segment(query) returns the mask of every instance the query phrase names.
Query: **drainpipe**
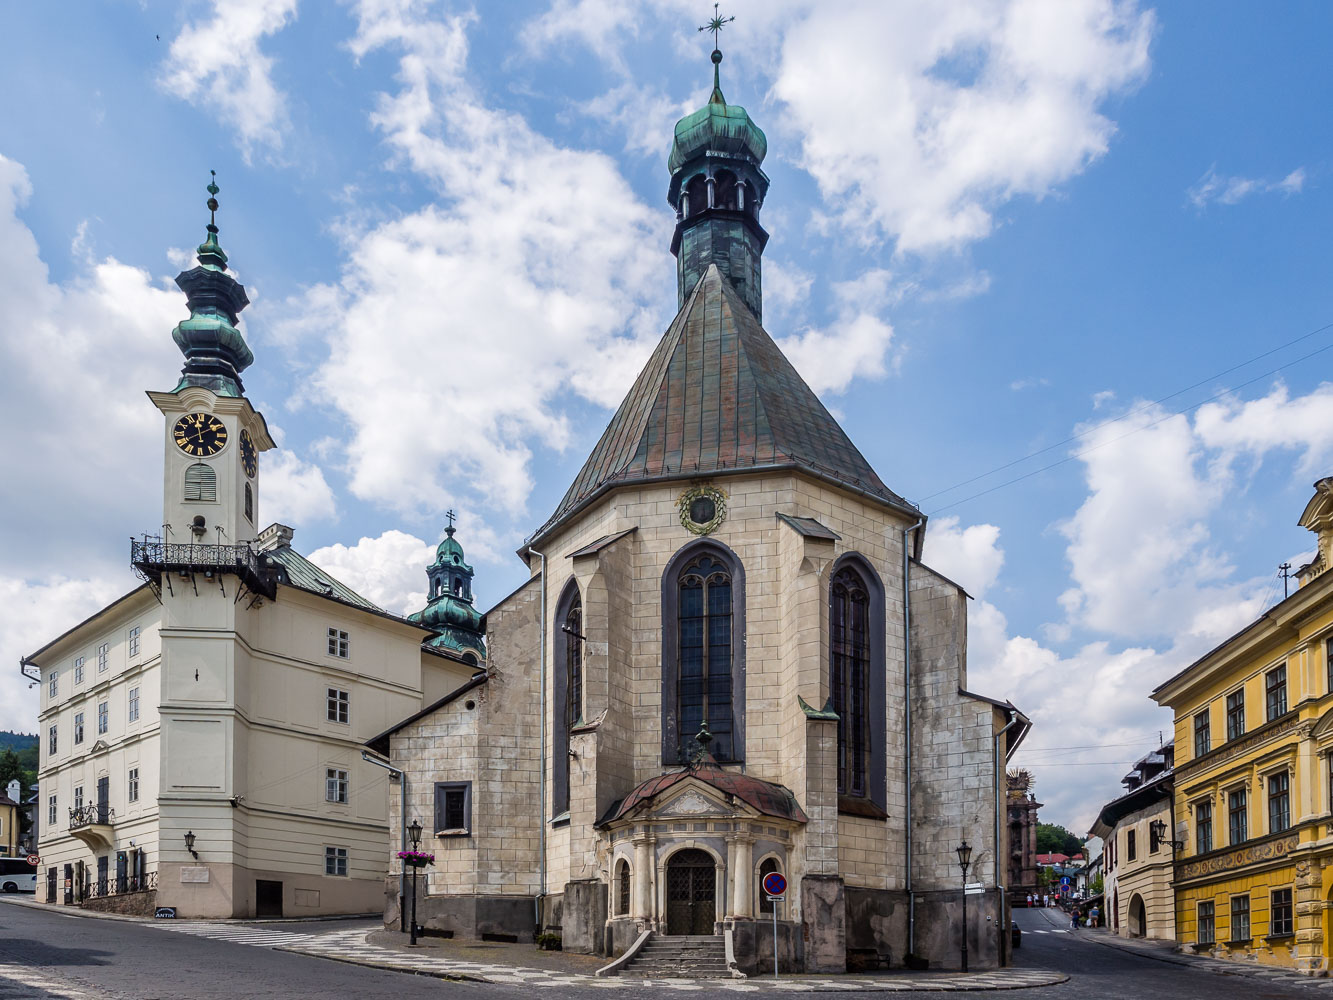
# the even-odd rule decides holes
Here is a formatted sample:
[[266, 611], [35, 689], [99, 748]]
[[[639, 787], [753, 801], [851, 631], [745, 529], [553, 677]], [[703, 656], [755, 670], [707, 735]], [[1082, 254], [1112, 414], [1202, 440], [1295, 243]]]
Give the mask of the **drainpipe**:
[[995, 737], [993, 761], [994, 767], [995, 811], [995, 832], [996, 882], [999, 893], [999, 928], [1001, 935], [999, 946], [999, 955], [1004, 956], [1005, 943], [1003, 935], [1010, 922], [1007, 918], [1009, 914], [1006, 904], [1006, 892], [1004, 868], [1007, 864], [1007, 857], [1001, 857], [1000, 853], [1002, 822], [1007, 810], [1007, 795], [1002, 801], [1001, 772], [1001, 742], [1009, 730], [1019, 722], [1019, 716], [1016, 710], [1008, 722]]
[[547, 852], [546, 845], [547, 819], [546, 782], [546, 760], [547, 682], [545, 669], [547, 636], [547, 558], [545, 554], [529, 548], [529, 552], [541, 558], [541, 627], [539, 651], [540, 694], [541, 714], [539, 722], [540, 742], [540, 762], [539, 771], [540, 793], [539, 834], [539, 889], [534, 902], [536, 933], [542, 933], [541, 908], [543, 899], [547, 892]]
[[910, 558], [908, 546], [908, 536], [919, 529], [925, 522], [925, 517], [920, 517], [917, 522], [902, 530], [903, 576], [904, 674], [905, 792], [906, 814], [906, 851], [905, 856], [906, 888], [909, 898], [908, 953], [915, 954], [915, 896], [913, 886], [912, 852], [913, 848], [912, 822], [912, 699], [910, 636], [910, 593], [909, 576]]
[[[402, 849], [405, 853], [408, 849], [407, 817], [409, 780], [405, 771], [396, 767], [362, 749], [361, 756], [364, 761], [384, 768], [400, 779], [402, 792]], [[406, 908], [407, 882], [406, 872], [407, 864], [402, 864], [400, 875], [400, 932], [407, 932]]]

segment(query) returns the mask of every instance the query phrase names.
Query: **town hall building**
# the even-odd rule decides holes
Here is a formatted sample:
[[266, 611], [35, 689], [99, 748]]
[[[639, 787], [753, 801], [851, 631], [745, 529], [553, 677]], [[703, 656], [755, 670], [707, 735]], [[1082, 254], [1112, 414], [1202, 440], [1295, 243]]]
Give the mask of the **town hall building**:
[[[772, 968], [775, 949], [783, 971], [837, 972], [875, 962], [957, 967], [965, 933], [973, 968], [1004, 964], [1008, 956], [1006, 763], [1030, 725], [1019, 709], [967, 689], [967, 593], [925, 564], [926, 518], [882, 481], [762, 326], [766, 138], [742, 107], [726, 104], [713, 51], [715, 85], [707, 105], [678, 122], [669, 160], [679, 310], [557, 508], [517, 551], [531, 577], [484, 615], [485, 669], [463, 686], [367, 741], [404, 779], [391, 786], [390, 826], [420, 822], [434, 865], [424, 869], [415, 910], [425, 933], [531, 940], [534, 933], [558, 935], [564, 949], [620, 959], [610, 973], [665, 953], [739, 974]], [[399, 924], [403, 902], [396, 840], [383, 844], [388, 865], [386, 924]], [[773, 902], [761, 885], [770, 872], [785, 876], [787, 893]], [[970, 846], [970, 869], [960, 872], [958, 847]], [[696, 951], [668, 951], [672, 941], [698, 943]]]

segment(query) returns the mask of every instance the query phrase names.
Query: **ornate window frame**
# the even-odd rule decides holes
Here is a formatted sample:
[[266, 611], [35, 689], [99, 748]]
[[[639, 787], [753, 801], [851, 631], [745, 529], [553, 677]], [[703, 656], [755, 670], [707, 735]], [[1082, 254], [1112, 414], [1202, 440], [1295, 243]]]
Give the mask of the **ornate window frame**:
[[745, 672], [746, 597], [744, 566], [734, 551], [715, 538], [702, 538], [685, 544], [672, 555], [663, 572], [661, 586], [662, 688], [662, 764], [672, 767], [681, 763], [680, 751], [686, 739], [695, 734], [681, 734], [677, 709], [679, 697], [679, 642], [678, 638], [679, 578], [683, 569], [701, 554], [709, 554], [723, 563], [731, 574], [732, 602], [731, 686], [733, 713], [733, 746], [731, 755], [719, 763], [743, 763], [745, 759], [745, 727], [746, 717]]

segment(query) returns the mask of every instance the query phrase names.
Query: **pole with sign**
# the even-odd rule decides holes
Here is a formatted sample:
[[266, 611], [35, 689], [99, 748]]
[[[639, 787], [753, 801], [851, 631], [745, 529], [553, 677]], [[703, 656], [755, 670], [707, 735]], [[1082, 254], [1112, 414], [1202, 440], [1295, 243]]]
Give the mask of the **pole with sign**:
[[27, 857], [27, 862], [29, 866], [36, 867], [40, 865], [40, 857], [36, 854], [29, 854]]
[[777, 903], [784, 900], [784, 894], [787, 887], [787, 882], [784, 876], [777, 872], [771, 872], [764, 876], [762, 885], [767, 898], [772, 904], [773, 920], [774, 974], [777, 978], [779, 974], [777, 917]]

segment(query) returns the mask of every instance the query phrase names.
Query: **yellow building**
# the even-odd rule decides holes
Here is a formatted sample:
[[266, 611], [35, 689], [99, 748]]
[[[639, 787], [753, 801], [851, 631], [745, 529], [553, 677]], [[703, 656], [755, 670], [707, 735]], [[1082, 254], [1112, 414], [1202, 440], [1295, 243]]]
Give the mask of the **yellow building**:
[[19, 843], [20, 811], [20, 803], [16, 800], [9, 798], [4, 792], [0, 792], [0, 856], [17, 856]]
[[1316, 534], [1319, 548], [1313, 561], [1298, 572], [1298, 590], [1160, 687], [1151, 696], [1175, 713], [1175, 840], [1180, 843], [1175, 872], [1176, 933], [1182, 948], [1215, 956], [1297, 968], [1312, 974], [1327, 971], [1333, 950], [1333, 705], [1333, 571], [1333, 476], [1319, 481], [1299, 523]]

